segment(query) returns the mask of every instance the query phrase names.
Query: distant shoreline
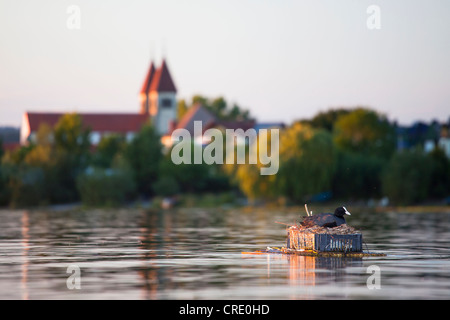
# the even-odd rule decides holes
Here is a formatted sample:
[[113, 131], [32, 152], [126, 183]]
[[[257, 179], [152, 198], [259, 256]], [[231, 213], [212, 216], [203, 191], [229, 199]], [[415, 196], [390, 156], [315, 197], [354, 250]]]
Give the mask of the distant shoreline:
[[[226, 206], [226, 205], [219, 203], [215, 206], [210, 204], [205, 206], [200, 202], [187, 205], [177, 205], [169, 209], [165, 209], [152, 205], [150, 200], [146, 202], [138, 202], [111, 207], [105, 206], [91, 207], [83, 205], [81, 202], [73, 203], [18, 208], [0, 207], [0, 211], [19, 211], [23, 210], [38, 211], [65, 212], [78, 210], [82, 211], [89, 210], [122, 210], [127, 209], [134, 210], [138, 209], [149, 210], [166, 210], [189, 209], [207, 209], [220, 208], [225, 211], [228, 209], [234, 210], [239, 209], [246, 211], [258, 211], [264, 209], [280, 210], [287, 211], [304, 212], [304, 207], [301, 205], [279, 205], [272, 203], [251, 205], [251, 204]], [[436, 204], [424, 204], [400, 206], [371, 206], [359, 203], [344, 202], [348, 207], [352, 207], [359, 210], [368, 210], [376, 212], [389, 213], [450, 213], [450, 205]], [[327, 203], [314, 203], [308, 204], [311, 211], [322, 212], [341, 204], [342, 202], [334, 201]]]
[[418, 205], [414, 206], [396, 206], [380, 207], [376, 208], [377, 213], [378, 212], [383, 212], [406, 213], [450, 213], [450, 206], [448, 205]]

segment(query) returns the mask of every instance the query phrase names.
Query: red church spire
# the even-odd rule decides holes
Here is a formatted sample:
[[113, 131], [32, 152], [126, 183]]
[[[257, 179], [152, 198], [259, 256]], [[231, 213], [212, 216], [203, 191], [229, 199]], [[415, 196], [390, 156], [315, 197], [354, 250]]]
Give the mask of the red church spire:
[[152, 83], [153, 77], [154, 79], [155, 69], [154, 65], [153, 60], [150, 65], [150, 67], [145, 80], [143, 84], [142, 88], [140, 92], [141, 94], [145, 94], [149, 92], [150, 92], [150, 87]]
[[[141, 111], [139, 113], [149, 115], [154, 118], [155, 123], [158, 123], [159, 129], [164, 134], [167, 130], [167, 118], [174, 119], [176, 118], [176, 88], [170, 73], [165, 59], [163, 59], [160, 67], [156, 68], [152, 62], [141, 90], [140, 95]], [[164, 111], [161, 113], [160, 107], [164, 105]]]
[[177, 91], [171, 76], [165, 60], [163, 60], [161, 66], [157, 69], [153, 78], [153, 80], [150, 87], [150, 91], [165, 92], [175, 92]]

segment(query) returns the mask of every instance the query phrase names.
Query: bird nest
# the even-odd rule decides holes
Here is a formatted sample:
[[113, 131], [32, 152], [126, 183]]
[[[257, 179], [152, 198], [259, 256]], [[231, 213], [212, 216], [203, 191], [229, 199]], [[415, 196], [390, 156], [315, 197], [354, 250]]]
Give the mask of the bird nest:
[[287, 230], [287, 249], [304, 250], [312, 250], [326, 252], [331, 251], [354, 252], [358, 252], [362, 251], [362, 234], [354, 228], [344, 224], [337, 227], [330, 228], [318, 226], [307, 227], [300, 225], [291, 226]]
[[340, 235], [357, 234], [361, 234], [361, 232], [353, 227], [350, 226], [346, 224], [343, 224], [339, 226], [331, 228], [324, 227], [318, 226], [306, 227], [299, 224], [300, 225], [294, 225], [287, 229], [290, 229], [294, 231], [298, 231], [307, 233], [320, 234], [329, 234]]

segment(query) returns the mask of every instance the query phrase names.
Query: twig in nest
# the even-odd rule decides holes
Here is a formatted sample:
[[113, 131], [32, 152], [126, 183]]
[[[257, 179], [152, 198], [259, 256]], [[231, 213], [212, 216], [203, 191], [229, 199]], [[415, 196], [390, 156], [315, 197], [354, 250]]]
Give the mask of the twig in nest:
[[291, 224], [282, 223], [282, 222], [275, 221], [275, 223], [282, 224], [287, 226], [291, 226]]
[[312, 216], [312, 211], [311, 214], [308, 210], [307, 204], [305, 204], [305, 209], [308, 216]]

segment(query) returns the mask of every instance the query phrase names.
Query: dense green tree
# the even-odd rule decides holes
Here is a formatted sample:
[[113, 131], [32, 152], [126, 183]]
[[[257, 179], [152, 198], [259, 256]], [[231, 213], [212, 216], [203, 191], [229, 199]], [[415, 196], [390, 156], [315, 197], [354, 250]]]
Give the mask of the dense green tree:
[[165, 156], [161, 162], [160, 171], [160, 178], [157, 185], [155, 186], [155, 192], [162, 195], [166, 195], [171, 192], [164, 192], [161, 190], [156, 190], [161, 186], [165, 189], [171, 189], [173, 194], [175, 191], [186, 192], [205, 192], [203, 191], [215, 192], [228, 189], [228, 180], [218, 164], [213, 164], [209, 165], [202, 161], [202, 164], [194, 164], [194, 148], [201, 148], [201, 146], [196, 145], [190, 140], [190, 146], [191, 152], [190, 157], [190, 164], [186, 163], [174, 164], [171, 158], [171, 152]]
[[46, 196], [45, 183], [45, 174], [43, 168], [29, 166], [25, 164], [21, 164], [19, 165], [7, 165], [7, 170], [9, 205], [13, 207], [33, 206], [43, 204], [48, 204], [48, 197]]
[[227, 114], [227, 104], [226, 100], [222, 97], [218, 97], [209, 102], [210, 103], [206, 106], [210, 108], [210, 110], [220, 118], [226, 118]]
[[4, 205], [8, 204], [9, 198], [9, 196], [7, 184], [7, 176], [5, 168], [5, 166], [2, 162], [3, 156], [4, 155], [3, 144], [1, 137], [0, 139], [0, 206], [4, 206]]
[[[38, 168], [43, 172], [43, 177], [40, 181], [41, 183], [38, 187], [40, 191], [40, 202], [45, 203], [71, 201], [76, 198], [75, 191], [70, 182], [61, 185], [61, 180], [69, 180], [77, 174], [71, 170], [73, 169], [61, 165], [67, 161], [67, 152], [57, 151], [55, 146], [53, 129], [48, 125], [44, 123], [40, 125], [36, 134], [36, 138], [33, 146], [25, 156], [22, 162], [17, 165], [23, 167], [22, 170], [26, 170], [32, 168]], [[30, 206], [30, 201], [21, 201], [25, 202]]]
[[333, 132], [334, 126], [336, 122], [341, 116], [349, 114], [351, 111], [350, 109], [340, 108], [336, 109], [330, 109], [326, 111], [322, 111], [317, 114], [310, 120], [306, 120], [306, 123], [310, 124], [312, 127], [324, 129], [330, 132]]
[[370, 156], [339, 150], [338, 151], [336, 161], [336, 170], [333, 179], [333, 195], [338, 198], [355, 199], [367, 199], [381, 196], [381, 176], [383, 169], [386, 164], [386, 160], [374, 156]]
[[[279, 171], [273, 175], [261, 175], [261, 168], [265, 166], [258, 160], [257, 164], [246, 163], [238, 165], [234, 168], [227, 168], [227, 172], [231, 174], [244, 194], [251, 199], [263, 198], [274, 199], [280, 196], [286, 197], [293, 201], [302, 202], [315, 194], [326, 191], [330, 191], [334, 171], [335, 151], [333, 146], [331, 134], [324, 130], [314, 129], [310, 126], [298, 122], [281, 133], [279, 144]], [[259, 148], [260, 135], [257, 142], [249, 150], [258, 154], [261, 150], [252, 151], [253, 148]], [[271, 141], [267, 138], [267, 146], [272, 146]]]
[[35, 145], [31, 143], [30, 144], [23, 146], [21, 146], [16, 149], [12, 151], [6, 152], [3, 156], [2, 161], [3, 163], [14, 164], [18, 164], [22, 163], [30, 151], [34, 149]]
[[179, 120], [183, 118], [183, 117], [186, 113], [188, 109], [188, 107], [186, 101], [183, 99], [178, 101], [177, 110], [177, 119]]
[[156, 195], [168, 197], [176, 195], [180, 190], [180, 188], [179, 184], [173, 175], [160, 175], [160, 176], [153, 186], [154, 191]]
[[199, 95], [194, 95], [192, 98], [192, 103], [191, 105], [198, 104], [205, 105], [203, 106], [209, 105], [209, 100], [205, 96]]
[[36, 140], [32, 146], [24, 156], [21, 162], [25, 163], [31, 166], [50, 166], [55, 164], [56, 158], [56, 152], [54, 142], [54, 133], [52, 128], [48, 124], [44, 123], [40, 125], [40, 126], [36, 134]]
[[0, 164], [0, 206], [4, 206], [8, 204], [10, 196], [9, 193], [9, 189], [7, 183], [7, 175], [5, 171], [5, 166]]
[[162, 156], [162, 147], [159, 136], [152, 125], [148, 124], [143, 126], [131, 142], [125, 147], [124, 154], [126, 159], [130, 165], [133, 171], [133, 177], [136, 182], [138, 192], [145, 195], [151, 195], [153, 192], [152, 184], [157, 180], [160, 163]]
[[430, 177], [431, 181], [430, 182], [429, 196], [433, 198], [442, 198], [450, 195], [450, 161], [447, 157], [444, 151], [440, 148], [435, 148], [429, 155], [432, 162], [432, 167]]
[[331, 134], [324, 130], [320, 129], [314, 129], [309, 126], [300, 124], [295, 124], [283, 132], [280, 141], [280, 170], [276, 176], [277, 186], [280, 193], [295, 201], [302, 202], [310, 196], [325, 191], [331, 191], [331, 184], [335, 168], [335, 151], [332, 140]]
[[50, 161], [54, 162], [54, 154], [51, 153], [51, 147], [47, 135], [52, 134], [52, 129], [47, 125], [41, 125], [36, 135], [36, 142], [26, 147], [22, 147], [4, 157], [3, 162], [3, 176], [7, 189], [8, 200], [4, 201], [13, 207], [26, 206], [32, 206], [42, 204], [48, 204], [50, 200], [48, 182], [48, 170], [51, 166]]
[[192, 99], [192, 104], [188, 108], [196, 104], [200, 104], [221, 120], [233, 121], [235, 120], [237, 121], [250, 120], [251, 118], [249, 111], [242, 108], [238, 105], [234, 103], [231, 107], [228, 103], [223, 97], [219, 97], [211, 99], [200, 95], [195, 95]]
[[0, 190], [0, 203], [14, 207], [26, 205], [36, 205], [42, 200], [41, 193], [43, 190], [43, 180], [40, 170], [36, 170], [25, 163], [24, 160], [30, 152], [34, 149], [34, 145], [30, 145], [25, 147], [21, 147], [13, 151], [7, 152], [3, 156], [0, 167], [0, 182], [3, 186], [3, 190]]
[[133, 179], [132, 171], [130, 166], [127, 162], [121, 155], [117, 155], [111, 164], [110, 168], [91, 167], [77, 177], [77, 186], [82, 202], [87, 205], [94, 206], [111, 206], [123, 204], [126, 200], [130, 200], [135, 195], [136, 185]]
[[433, 164], [431, 158], [419, 150], [412, 150], [395, 154], [390, 161], [384, 172], [382, 182], [383, 191], [390, 200], [398, 204], [413, 204], [425, 200], [428, 195], [430, 186], [432, 169]]
[[389, 122], [385, 116], [379, 114], [373, 110], [358, 108], [345, 115], [340, 116], [334, 125], [334, 142], [340, 149], [365, 155], [376, 156], [386, 159], [390, 158], [395, 149], [396, 143], [396, 136], [394, 127]]
[[53, 203], [69, 202], [78, 200], [78, 193], [76, 189], [76, 178], [88, 165], [90, 144], [89, 139], [89, 130], [83, 126], [80, 116], [75, 114], [63, 115], [53, 129], [45, 123], [41, 125], [36, 135], [36, 139], [27, 146], [10, 153], [4, 157], [3, 161], [7, 166], [6, 175], [7, 185], [9, 190], [10, 204], [14, 206], [26, 206]]
[[55, 155], [55, 162], [49, 174], [49, 178], [51, 189], [51, 198], [52, 202], [67, 202], [79, 200], [79, 196], [76, 186], [76, 179], [79, 174], [83, 173], [89, 164], [90, 158], [90, 130], [83, 124], [82, 119], [78, 114], [74, 113], [62, 115], [55, 126], [53, 135]]
[[4, 154], [2, 138], [0, 136], [0, 206], [2, 206], [6, 204], [8, 199], [6, 183], [6, 179], [5, 175], [4, 170], [2, 167], [2, 159]]
[[69, 153], [74, 156], [80, 165], [87, 162], [87, 157], [90, 146], [90, 138], [89, 140], [90, 130], [83, 124], [81, 116], [75, 113], [70, 113], [64, 115], [59, 119], [54, 128], [54, 142], [57, 150]]
[[101, 139], [93, 155], [92, 160], [92, 165], [103, 168], [110, 168], [115, 157], [123, 152], [126, 146], [126, 141], [123, 135], [116, 134], [112, 134], [106, 136]]
[[273, 199], [279, 195], [276, 189], [275, 182], [275, 177], [270, 175], [261, 176], [260, 171], [261, 167], [262, 167], [260, 163], [256, 164], [237, 164], [234, 178], [240, 190], [246, 195], [249, 200], [254, 201], [258, 199]]

